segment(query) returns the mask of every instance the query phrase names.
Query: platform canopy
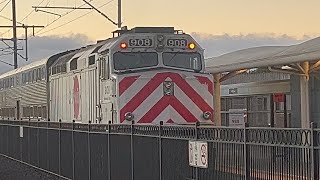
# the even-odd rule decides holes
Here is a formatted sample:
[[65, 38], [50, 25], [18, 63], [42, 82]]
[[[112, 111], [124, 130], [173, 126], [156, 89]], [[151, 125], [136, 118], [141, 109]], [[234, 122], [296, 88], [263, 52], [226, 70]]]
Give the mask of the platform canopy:
[[220, 82], [221, 82], [229, 78], [253, 68], [258, 68], [267, 67], [270, 71], [274, 71], [298, 75], [300, 75], [301, 103], [301, 123], [302, 127], [309, 127], [310, 123], [309, 113], [309, 100], [308, 81], [310, 75], [320, 70], [320, 37], [318, 37], [299, 44], [288, 46], [269, 46], [257, 47], [240, 50], [222, 55], [220, 56], [206, 59], [206, 71], [212, 73], [215, 78], [215, 120], [217, 125], [221, 125], [220, 94]]
[[211, 73], [217, 73], [228, 72], [243, 69], [248, 69], [253, 68], [274, 66], [283, 65], [288, 65], [308, 61], [315, 61], [320, 60], [320, 37], [299, 44], [290, 46], [267, 46], [245, 49], [225, 54], [221, 56], [206, 59], [206, 70]]

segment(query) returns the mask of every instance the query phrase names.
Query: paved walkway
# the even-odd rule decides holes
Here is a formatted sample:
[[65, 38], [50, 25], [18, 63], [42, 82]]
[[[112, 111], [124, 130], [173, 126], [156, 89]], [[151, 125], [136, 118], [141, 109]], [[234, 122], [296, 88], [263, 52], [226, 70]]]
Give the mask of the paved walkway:
[[41, 171], [34, 168], [10, 159], [0, 155], [0, 180], [58, 180], [59, 178]]

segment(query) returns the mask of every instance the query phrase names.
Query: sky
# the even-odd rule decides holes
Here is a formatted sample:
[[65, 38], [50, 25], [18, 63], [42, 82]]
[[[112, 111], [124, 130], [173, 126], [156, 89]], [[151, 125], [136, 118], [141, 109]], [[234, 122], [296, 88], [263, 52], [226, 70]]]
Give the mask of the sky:
[[[259, 0], [165, 0], [122, 0], [122, 23], [130, 28], [137, 26], [173, 26], [177, 29], [181, 29], [190, 34], [205, 48], [205, 53], [206, 57], [218, 56], [222, 54], [240, 49], [257, 46], [270, 45], [289, 45], [299, 43], [320, 35], [320, 24], [315, 20], [320, 19], [320, 0], [309, 0], [305, 1], [297, 0], [269, 0], [265, 1]], [[60, 16], [40, 12], [32, 12], [32, 6], [58, 6], [79, 7], [85, 3], [81, 0], [16, 0], [18, 22], [30, 25], [42, 25], [46, 27], [42, 29], [35, 29], [35, 37], [32, 36], [32, 29], [29, 29], [29, 44], [30, 61], [32, 61], [43, 58], [57, 52], [93, 43], [98, 40], [107, 38], [111, 36], [111, 31], [118, 28], [110, 22], [96, 11], [80, 10], [42, 9], [62, 16]], [[109, 16], [112, 20], [117, 21], [117, 0], [92, 0], [90, 3]], [[11, 2], [8, 0], [0, 0], [0, 17], [0, 25], [12, 25], [12, 22], [4, 18], [11, 18]], [[12, 32], [7, 29], [0, 29], [0, 38], [12, 38]], [[12, 56], [0, 56], [0, 60], [4, 60], [8, 62], [12, 61]], [[0, 72], [6, 71], [10, 66], [0, 64]], [[24, 36], [24, 32], [21, 28], [18, 32], [19, 37]], [[24, 48], [23, 42], [20, 42], [19, 47]], [[28, 63], [21, 60], [20, 64]], [[0, 43], [0, 48], [6, 45]], [[81, 7], [89, 7], [85, 5]], [[8, 6], [5, 5], [9, 2]]]

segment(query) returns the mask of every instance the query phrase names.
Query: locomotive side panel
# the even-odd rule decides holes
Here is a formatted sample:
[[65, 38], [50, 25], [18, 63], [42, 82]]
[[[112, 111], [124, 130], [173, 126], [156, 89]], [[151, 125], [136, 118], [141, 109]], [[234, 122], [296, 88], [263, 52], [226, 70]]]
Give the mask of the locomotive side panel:
[[70, 122], [77, 119], [73, 116], [72, 116], [74, 100], [73, 95], [73, 77], [68, 76], [64, 75], [60, 75], [52, 78], [50, 78], [50, 87], [51, 91], [50, 96], [50, 117], [52, 121], [59, 121], [60, 119], [65, 122]]
[[81, 106], [81, 120], [84, 122], [92, 121], [90, 122], [94, 123], [97, 118], [96, 117], [96, 107], [97, 103], [96, 98], [96, 83], [95, 79], [96, 75], [96, 68], [94, 67], [92, 68], [83, 70], [81, 73], [80, 84], [81, 84], [80, 88]]

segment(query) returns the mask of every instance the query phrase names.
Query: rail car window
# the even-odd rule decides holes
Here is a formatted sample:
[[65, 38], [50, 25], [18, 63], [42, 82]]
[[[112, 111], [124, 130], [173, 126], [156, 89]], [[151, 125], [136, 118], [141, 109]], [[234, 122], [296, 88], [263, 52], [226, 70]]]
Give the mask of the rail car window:
[[73, 58], [75, 59], [71, 60], [70, 65], [70, 70], [76, 70], [77, 68], [77, 62], [78, 58]]
[[13, 79], [11, 77], [7, 80], [9, 80], [9, 88], [13, 87]]
[[6, 80], [6, 88], [9, 88], [10, 86], [10, 79], [8, 77]]
[[26, 74], [24, 72], [22, 75], [22, 83], [25, 84], [26, 84]]
[[93, 55], [89, 57], [89, 61], [88, 64], [89, 66], [95, 64], [95, 55]]
[[201, 57], [199, 53], [192, 53], [178, 52], [172, 53], [174, 52], [167, 53], [169, 52], [165, 52], [164, 54], [163, 52], [163, 59], [164, 65], [168, 66], [181, 68], [188, 69], [197, 70], [201, 70], [202, 68]]
[[42, 106], [42, 116], [43, 118], [47, 118], [47, 111], [46, 106]]
[[32, 72], [28, 72], [28, 77], [27, 82], [32, 82]]
[[37, 77], [37, 69], [34, 69], [33, 72], [33, 82], [36, 82], [38, 78]]
[[16, 75], [15, 79], [17, 80], [15, 80], [16, 84], [14, 85], [19, 86], [20, 84], [20, 82], [21, 74], [17, 74], [19, 75]]
[[[45, 76], [46, 72], [46, 70], [44, 66], [42, 69], [41, 67], [41, 79], [45, 79], [46, 75]], [[63, 72], [66, 72], [66, 63], [65, 66], [65, 71]]]
[[61, 72], [66, 72], [66, 64], [62, 64], [64, 65], [61, 65]]
[[37, 71], [37, 81], [40, 80], [41, 80], [40, 68], [38, 68]]
[[143, 52], [118, 52], [113, 55], [114, 67], [117, 70], [135, 69], [137, 68], [150, 67], [158, 65], [158, 55], [157, 53]]

